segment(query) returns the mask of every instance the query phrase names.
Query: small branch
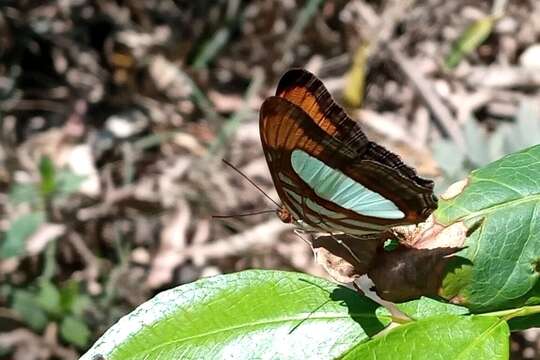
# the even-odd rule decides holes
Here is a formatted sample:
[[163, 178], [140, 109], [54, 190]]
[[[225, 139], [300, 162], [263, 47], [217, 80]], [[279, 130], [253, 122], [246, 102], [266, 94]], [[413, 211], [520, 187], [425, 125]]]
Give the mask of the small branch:
[[446, 106], [442, 102], [427, 79], [417, 70], [413, 63], [402, 55], [400, 49], [395, 45], [388, 45], [387, 48], [392, 57], [404, 74], [412, 84], [432, 114], [438, 126], [445, 137], [449, 137], [454, 143], [463, 149], [467, 149], [462, 132], [458, 124]]
[[179, 256], [184, 256], [186, 261], [189, 258], [198, 258], [198, 260], [207, 259], [215, 259], [243, 253], [254, 247], [264, 247], [277, 242], [281, 233], [291, 229], [293, 227], [289, 224], [286, 224], [277, 219], [273, 219], [252, 228], [242, 233], [236, 234], [229, 237], [206, 243], [193, 245], [180, 252]]

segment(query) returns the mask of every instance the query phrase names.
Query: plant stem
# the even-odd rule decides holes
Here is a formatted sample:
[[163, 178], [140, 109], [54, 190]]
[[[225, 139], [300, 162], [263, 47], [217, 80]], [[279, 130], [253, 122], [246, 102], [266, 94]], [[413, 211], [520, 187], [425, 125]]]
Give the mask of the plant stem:
[[[53, 277], [55, 275], [56, 267], [57, 238], [55, 238], [47, 244], [44, 255], [44, 261], [43, 270], [41, 274], [41, 280], [50, 281]], [[52, 198], [51, 194], [42, 194], [42, 201], [43, 207], [45, 214], [45, 223], [50, 222], [54, 222], [54, 211], [52, 202]]]
[[230, 0], [228, 3], [227, 13], [224, 26], [216, 32], [210, 40], [206, 43], [193, 62], [193, 69], [202, 69], [206, 67], [227, 44], [235, 27], [237, 27], [239, 22], [243, 22], [243, 14], [238, 15], [241, 3], [239, 0]]
[[41, 276], [41, 280], [47, 281], [51, 280], [55, 273], [56, 265], [56, 261], [55, 259], [56, 255], [57, 243], [57, 239], [54, 239], [47, 244], [45, 252], [44, 265], [43, 270]]
[[534, 306], [527, 306], [517, 309], [513, 309], [497, 311], [488, 313], [479, 314], [476, 316], [494, 316], [499, 317], [505, 320], [509, 320], [516, 317], [520, 317], [538, 313], [540, 313], [540, 305], [536, 305]]

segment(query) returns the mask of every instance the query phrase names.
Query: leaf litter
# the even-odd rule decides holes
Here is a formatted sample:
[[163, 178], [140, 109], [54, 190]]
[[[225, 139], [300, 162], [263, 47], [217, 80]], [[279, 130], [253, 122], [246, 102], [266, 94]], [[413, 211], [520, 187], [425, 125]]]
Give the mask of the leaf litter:
[[[388, 6], [359, 1], [304, 2], [318, 5], [255, 1], [231, 8], [224, 2], [196, 6], [190, 2], [94, 3], [87, 1], [53, 1], [37, 5], [11, 4], [0, 10], [2, 41], [0, 151], [0, 231], [5, 234], [16, 217], [35, 210], [35, 201], [12, 202], [8, 194], [15, 186], [39, 181], [39, 158], [49, 156], [58, 172], [67, 170], [85, 178], [83, 183], [66, 197], [54, 198], [45, 223], [61, 227], [37, 230], [22, 243], [23, 254], [0, 261], [0, 281], [12, 289], [29, 287], [39, 279], [49, 243], [56, 245], [54, 284], [59, 287], [74, 279], [93, 300], [84, 313], [95, 338], [119, 317], [157, 292], [207, 275], [260, 267], [301, 271], [327, 276], [312, 260], [312, 250], [291, 233], [292, 229], [270, 214], [213, 221], [211, 215], [245, 213], [272, 207], [251, 186], [220, 164], [223, 156], [242, 170], [277, 200], [258, 139], [257, 112], [262, 100], [273, 93], [278, 76], [290, 66], [306, 67], [316, 72], [338, 98], [346, 86], [352, 96], [362, 95], [362, 109], [347, 109], [352, 116], [364, 122], [368, 136], [397, 152], [423, 175], [434, 178], [443, 190], [477, 165], [466, 156], [456, 159], [457, 150], [489, 148], [490, 160], [540, 140], [534, 126], [539, 118], [535, 55], [538, 45], [538, 8], [526, 3], [510, 3], [479, 47], [462, 56], [453, 73], [440, 70], [454, 43], [472, 23], [490, 15], [489, 5], [458, 1], [441, 4], [390, 2]], [[317, 244], [317, 258], [328, 268], [340, 269], [332, 276], [354, 277], [367, 271], [384, 283], [390, 276], [375, 267], [406, 268], [403, 281], [419, 292], [423, 261], [438, 269], [461, 243], [465, 229], [459, 226], [419, 238], [413, 229], [399, 248], [387, 253], [379, 241], [367, 246], [350, 243], [361, 255], [362, 263]], [[61, 337], [53, 319], [45, 332], [35, 332], [22, 322], [0, 336], [0, 341], [20, 359], [24, 348], [38, 350], [37, 358], [76, 358], [79, 351]], [[366, 42], [370, 44], [364, 66], [366, 89], [345, 82], [355, 54]], [[213, 157], [207, 155], [222, 129], [235, 112], [243, 114], [231, 136]], [[461, 126], [466, 123], [488, 139], [485, 147], [467, 143]], [[256, 94], [245, 97], [256, 67], [265, 77]], [[0, 293], [0, 305], [13, 317], [17, 317], [9, 291]], [[532, 358], [538, 354], [537, 337], [529, 336], [515, 352], [529, 348]], [[436, 145], [454, 139], [445, 151], [438, 151]], [[391, 293], [394, 282], [388, 279], [385, 292]], [[41, 345], [54, 337], [53, 347]], [[454, 161], [453, 169], [444, 166]]]

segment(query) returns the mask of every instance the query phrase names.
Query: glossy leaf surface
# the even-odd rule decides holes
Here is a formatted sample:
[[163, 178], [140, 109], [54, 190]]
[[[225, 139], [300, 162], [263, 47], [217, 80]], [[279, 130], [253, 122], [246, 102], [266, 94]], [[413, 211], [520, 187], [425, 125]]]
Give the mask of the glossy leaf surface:
[[452, 198], [440, 201], [435, 216], [437, 221], [445, 225], [462, 222], [473, 230], [465, 244], [466, 248], [460, 252], [452, 264], [452, 269], [443, 282], [443, 296], [468, 307], [474, 312], [482, 312], [520, 307], [526, 305], [539, 304], [540, 286], [538, 282], [538, 273], [540, 253], [540, 146], [536, 146], [505, 157], [481, 169], [472, 172], [461, 192]]

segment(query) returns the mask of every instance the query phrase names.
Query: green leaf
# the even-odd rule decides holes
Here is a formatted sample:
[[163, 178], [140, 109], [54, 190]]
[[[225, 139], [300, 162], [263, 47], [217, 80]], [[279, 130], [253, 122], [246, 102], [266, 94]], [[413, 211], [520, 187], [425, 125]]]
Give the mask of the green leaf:
[[63, 318], [60, 326], [60, 336], [68, 342], [82, 348], [86, 347], [90, 339], [91, 332], [85, 322], [80, 319], [73, 316], [68, 316]]
[[369, 54], [369, 48], [367, 44], [362, 44], [357, 49], [353, 61], [353, 63], [347, 74], [345, 86], [343, 90], [343, 100], [349, 105], [353, 107], [360, 107], [364, 98], [365, 78], [366, 67]]
[[373, 359], [382, 360], [386, 359], [393, 360], [397, 359], [426, 360], [437, 359], [486, 360], [509, 359], [509, 329], [506, 322], [495, 317], [478, 317], [473, 316], [465, 317], [446, 315], [448, 316], [433, 317], [403, 325], [388, 332], [383, 336], [378, 336], [371, 341], [360, 344], [340, 359]]
[[[439, 301], [426, 297], [422, 297], [419, 299], [410, 301], [405, 303], [397, 304], [398, 308], [405, 313], [409, 315], [416, 320], [427, 318], [432, 316], [443, 315], [465, 315], [469, 313], [468, 309], [464, 307]], [[379, 308], [377, 313], [386, 314], [387, 310], [384, 308]]]
[[55, 185], [56, 181], [55, 179], [56, 175], [56, 171], [53, 163], [51, 159], [47, 156], [43, 156], [40, 161], [39, 165], [39, 169], [41, 178], [40, 187], [42, 196], [46, 197], [52, 193], [55, 189]]
[[24, 203], [37, 204], [41, 200], [39, 190], [34, 183], [15, 183], [11, 188], [9, 194], [9, 198], [10, 202], [16, 205]]
[[482, 44], [487, 39], [491, 32], [495, 23], [496, 19], [494, 16], [488, 16], [476, 21], [467, 28], [453, 45], [452, 49], [445, 62], [446, 68], [452, 69], [456, 67], [465, 55], [469, 54]]
[[153, 358], [168, 359], [191, 358], [219, 359], [233, 357], [237, 359], [269, 358], [290, 359], [308, 358], [313, 359], [333, 358], [347, 350], [353, 345], [381, 331], [389, 322], [389, 317], [376, 317], [375, 310], [379, 306], [351, 290], [312, 276], [288, 272], [255, 270], [204, 279], [161, 293], [123, 318], [103, 335], [82, 358], [88, 360], [100, 355], [110, 360], [119, 359], [142, 359]]
[[60, 293], [55, 285], [49, 281], [45, 280], [40, 282], [39, 287], [38, 293], [36, 295], [36, 303], [44, 310], [48, 313], [54, 316], [61, 316], [62, 312]]
[[47, 316], [44, 310], [37, 304], [34, 293], [24, 290], [16, 290], [13, 296], [12, 305], [13, 309], [18, 313], [29, 326], [36, 330], [42, 330], [48, 322]]
[[435, 213], [436, 221], [444, 225], [461, 222], [469, 227], [475, 225], [475, 229], [465, 242], [466, 248], [457, 254], [449, 266], [449, 273], [443, 281], [443, 296], [468, 307], [474, 312], [483, 312], [531, 305], [540, 303], [540, 287], [538, 271], [540, 262], [540, 146], [536, 146], [503, 158], [481, 169], [472, 172], [465, 187], [461, 193], [450, 199], [440, 201], [438, 209]]
[[384, 250], [389, 252], [393, 251], [398, 248], [399, 245], [399, 241], [396, 239], [388, 239], [384, 242], [383, 246]]
[[86, 180], [86, 176], [79, 175], [69, 170], [60, 170], [57, 175], [55, 187], [55, 193], [59, 195], [68, 195], [77, 191], [80, 187], [82, 183]]
[[22, 216], [13, 221], [4, 237], [4, 238], [0, 245], [0, 258], [7, 258], [22, 255], [24, 252], [26, 240], [30, 237], [45, 220], [44, 212], [34, 212]]
[[79, 283], [76, 281], [68, 281], [60, 290], [60, 295], [61, 307], [64, 314], [71, 313], [77, 316], [81, 317], [86, 309], [87, 309], [91, 302], [89, 297], [86, 295], [81, 293]]

